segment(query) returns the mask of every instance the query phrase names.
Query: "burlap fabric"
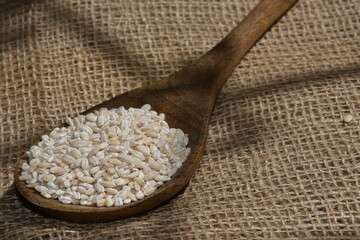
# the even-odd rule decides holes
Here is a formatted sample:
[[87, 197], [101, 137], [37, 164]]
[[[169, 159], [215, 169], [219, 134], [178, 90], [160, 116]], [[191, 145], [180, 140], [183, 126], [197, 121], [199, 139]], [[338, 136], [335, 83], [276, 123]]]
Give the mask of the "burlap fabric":
[[[43, 133], [56, 126], [63, 120], [118, 94], [165, 77], [197, 58], [217, 42], [253, 8], [258, 1], [237, 0], [163, 1], [103, 0], [6, 0], [0, 2], [0, 202], [0, 239], [242, 239], [360, 239], [360, 147], [359, 143], [360, 131], [360, 0], [304, 0], [297, 3], [255, 46], [237, 68], [221, 92], [212, 117], [204, 160], [185, 192], [165, 205], [143, 215], [110, 223], [92, 224], [79, 224], [48, 218], [30, 210], [22, 205], [15, 193], [13, 183], [14, 163]], [[355, 118], [349, 123], [343, 123], [344, 114], [352, 114]]]

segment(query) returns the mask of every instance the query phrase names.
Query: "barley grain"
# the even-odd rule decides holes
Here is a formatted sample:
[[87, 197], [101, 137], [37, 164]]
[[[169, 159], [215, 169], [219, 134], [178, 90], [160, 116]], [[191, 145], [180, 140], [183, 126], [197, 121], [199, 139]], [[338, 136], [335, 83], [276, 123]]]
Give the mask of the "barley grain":
[[34, 189], [41, 193], [42, 192], [47, 192], [50, 190], [44, 186], [37, 186], [33, 187], [36, 188]]

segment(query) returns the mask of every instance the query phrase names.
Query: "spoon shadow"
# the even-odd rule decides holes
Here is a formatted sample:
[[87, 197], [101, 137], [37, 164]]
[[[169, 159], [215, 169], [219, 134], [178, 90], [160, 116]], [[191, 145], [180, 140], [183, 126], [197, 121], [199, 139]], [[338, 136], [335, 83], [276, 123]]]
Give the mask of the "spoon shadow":
[[[250, 145], [269, 144], [266, 140], [273, 134], [274, 127], [272, 128], [268, 127], [281, 123], [275, 121], [271, 122], [262, 118], [254, 112], [254, 108], [240, 108], [240, 112], [235, 112], [232, 108], [234, 100], [235, 99], [242, 103], [245, 99], [258, 99], [268, 94], [270, 99], [272, 94], [280, 94], [286, 92], [290, 92], [295, 89], [308, 88], [324, 85], [345, 75], [356, 75], [360, 74], [360, 64], [355, 63], [341, 68], [333, 68], [320, 71], [291, 75], [286, 78], [282, 77], [273, 77], [278, 80], [272, 84], [268, 84], [258, 87], [254, 87], [245, 89], [235, 89], [224, 94], [220, 94], [215, 106], [212, 120], [208, 129], [214, 133], [212, 141], [216, 143], [223, 143], [217, 145], [224, 147], [218, 150], [226, 152], [235, 147], [240, 147], [246, 150]], [[237, 124], [228, 132], [224, 132], [224, 129], [214, 128], [222, 124], [221, 119], [217, 120], [217, 116], [223, 113], [231, 113], [232, 121]]]
[[[22, 231], [38, 229], [45, 229], [49, 224], [55, 227], [60, 227], [64, 230], [78, 231], [85, 230], [89, 230], [95, 227], [100, 231], [109, 227], [107, 223], [96, 222], [92, 223], [85, 223], [71, 222], [59, 219], [38, 211], [21, 196], [17, 191], [13, 183], [0, 198], [0, 221], [4, 227], [0, 228], [0, 239], [9, 239], [17, 237], [19, 237], [14, 229], [21, 229]], [[151, 212], [147, 211], [130, 218], [117, 220], [113, 222], [114, 225], [118, 224], [122, 225], [127, 224], [131, 225], [139, 222], [148, 221], [152, 216], [163, 212], [169, 213], [178, 200], [182, 196], [188, 185], [186, 185], [180, 192], [164, 203], [155, 208]], [[159, 233], [153, 232], [151, 237], [156, 237]], [[46, 222], [43, 221], [45, 217]]]

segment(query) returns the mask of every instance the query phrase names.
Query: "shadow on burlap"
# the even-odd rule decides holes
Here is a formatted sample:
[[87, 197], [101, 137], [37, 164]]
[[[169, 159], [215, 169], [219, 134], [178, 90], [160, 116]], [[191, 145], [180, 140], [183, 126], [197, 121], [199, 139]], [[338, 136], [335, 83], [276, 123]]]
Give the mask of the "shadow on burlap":
[[[53, 219], [32, 211], [19, 201], [13, 185], [14, 164], [32, 143], [45, 132], [58, 125], [63, 120], [118, 94], [169, 75], [201, 55], [218, 41], [247, 14], [257, 1], [233, 0], [220, 1], [93, 1], [71, 0], [61, 1], [1, 0], [0, 8], [0, 239], [180, 239], [360, 239], [359, 153], [360, 85], [360, 18], [358, 12], [360, 5], [357, 0], [341, 1], [304, 0], [298, 3], [263, 37], [240, 64], [223, 89], [216, 104], [212, 118], [203, 162], [185, 191], [165, 205], [136, 217], [107, 223], [79, 224]], [[342, 119], [345, 114], [353, 114], [354, 120], [345, 124]]]

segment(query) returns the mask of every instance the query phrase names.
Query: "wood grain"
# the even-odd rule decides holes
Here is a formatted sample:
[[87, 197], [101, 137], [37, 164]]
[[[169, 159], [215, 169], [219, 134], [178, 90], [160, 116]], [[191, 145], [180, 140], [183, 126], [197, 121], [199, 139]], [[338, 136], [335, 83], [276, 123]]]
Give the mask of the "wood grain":
[[53, 199], [45, 199], [33, 189], [27, 188], [25, 182], [18, 180], [21, 171], [20, 167], [22, 163], [26, 161], [25, 157], [17, 162], [15, 176], [15, 185], [21, 196], [33, 207], [45, 213], [61, 219], [80, 222], [87, 222], [108, 221], [131, 216], [147, 211], [167, 201], [187, 185], [201, 161], [205, 145], [206, 133], [214, 103], [223, 85], [242, 58], [256, 42], [270, 27], [280, 17], [294, 4], [297, 0], [262, 0], [237, 27], [236, 27], [220, 42], [212, 49], [195, 62], [172, 75], [167, 79], [156, 82], [150, 85], [127, 92], [88, 110], [84, 114], [93, 111], [102, 107], [115, 108], [122, 106], [129, 107], [140, 107], [147, 103], [152, 105], [153, 109], [166, 114], [166, 119], [171, 127], [180, 128], [189, 135], [189, 145], [191, 152], [187, 160], [170, 181], [163, 185], [151, 195], [141, 200], [118, 207], [104, 207], [71, 205], [63, 204]]

